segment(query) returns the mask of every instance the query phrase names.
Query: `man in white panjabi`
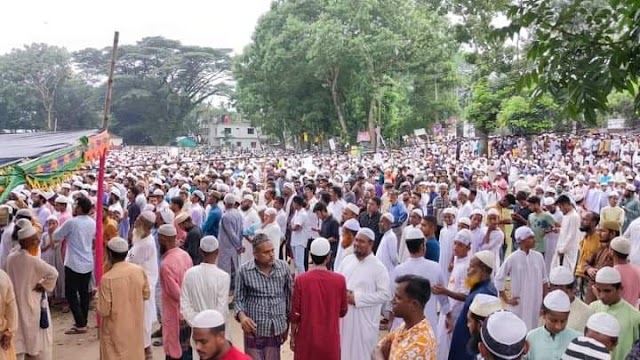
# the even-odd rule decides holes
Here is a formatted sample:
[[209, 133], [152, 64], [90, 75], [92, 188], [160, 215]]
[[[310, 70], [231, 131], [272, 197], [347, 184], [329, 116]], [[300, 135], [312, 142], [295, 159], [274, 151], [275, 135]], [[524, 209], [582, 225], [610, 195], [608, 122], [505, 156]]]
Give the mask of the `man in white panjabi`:
[[[198, 265], [187, 270], [185, 274], [181, 294], [180, 302], [181, 312], [186, 322], [193, 327], [193, 321], [197, 314], [206, 310], [216, 310], [226, 318], [228, 310], [228, 296], [230, 288], [230, 275], [217, 267], [216, 262], [218, 256], [219, 242], [214, 236], [206, 236], [201, 239], [200, 246], [200, 255], [203, 261]], [[199, 360], [200, 358], [196, 350], [195, 343], [191, 340], [193, 360]], [[225, 334], [228, 340], [231, 340], [230, 336], [232, 332], [226, 332]]]
[[[245, 231], [256, 224], [261, 222], [260, 216], [256, 210], [253, 205], [254, 201], [252, 194], [246, 194], [242, 199], [241, 204], [239, 208], [241, 214], [243, 218], [243, 231]], [[253, 255], [251, 251], [244, 251], [240, 256], [240, 265], [252, 260], [253, 259]], [[242, 243], [245, 249], [251, 249], [252, 246], [248, 239], [244, 237], [242, 239]]]
[[36, 256], [40, 241], [35, 228], [29, 226], [18, 231], [20, 250], [14, 251], [8, 256], [6, 265], [8, 274], [13, 284], [18, 308], [18, 329], [15, 335], [14, 345], [18, 360], [34, 358], [41, 360], [49, 360], [53, 359], [52, 355], [53, 341], [52, 324], [47, 303], [48, 328], [44, 329], [40, 328], [42, 293], [47, 292], [52, 292], [55, 287], [58, 275], [57, 270], [48, 264], [38, 256]]
[[379, 226], [380, 230], [384, 232], [377, 250], [376, 257], [380, 260], [387, 270], [390, 275], [392, 271], [398, 264], [398, 241], [396, 236], [392, 229], [392, 225], [394, 222], [394, 216], [390, 213], [386, 213], [381, 217]]
[[270, 239], [273, 244], [276, 258], [279, 258], [280, 240], [282, 236], [280, 226], [277, 224], [276, 219], [278, 212], [275, 208], [267, 208], [264, 213], [264, 221], [260, 227], [260, 228], [256, 230], [256, 234], [265, 234]]
[[345, 276], [347, 284], [347, 300], [349, 305], [347, 315], [340, 322], [341, 348], [341, 358], [352, 360], [369, 360], [378, 340], [380, 313], [383, 304], [391, 299], [390, 284], [389, 276], [384, 266], [375, 256], [372, 251], [375, 235], [371, 229], [363, 228], [355, 236], [353, 254], [347, 256], [341, 263], [337, 272]]
[[[494, 279], [495, 285], [503, 301], [507, 304], [507, 308], [523, 320], [530, 331], [539, 326], [539, 312], [542, 303], [544, 288], [549, 284], [543, 255], [535, 250], [535, 234], [528, 226], [522, 226], [515, 231], [515, 239], [520, 247], [508, 257], [498, 271]], [[508, 276], [511, 280], [511, 297], [507, 296], [505, 290], [505, 281]]]
[[129, 251], [126, 260], [129, 263], [137, 265], [143, 268], [147, 276], [149, 284], [150, 295], [149, 299], [144, 301], [144, 344], [146, 356], [152, 356], [151, 340], [153, 323], [157, 320], [157, 313], [155, 297], [156, 286], [159, 278], [158, 257], [156, 243], [150, 230], [155, 226], [156, 214], [150, 211], [143, 211], [138, 217], [135, 222], [132, 237], [132, 241], [133, 245]]
[[581, 217], [575, 209], [569, 197], [565, 195], [561, 195], [556, 201], [556, 204], [560, 209], [563, 214], [556, 251], [552, 260], [551, 269], [560, 265], [569, 267], [573, 271], [575, 271], [576, 264], [578, 257], [578, 244], [582, 237], [582, 233], [580, 231]]
[[452, 264], [454, 256], [453, 255], [454, 238], [457, 232], [456, 213], [455, 208], [446, 208], [443, 212], [443, 221], [444, 225], [439, 234], [440, 251], [439, 256], [439, 262], [446, 281], [449, 278], [451, 272], [450, 265]]
[[[550, 273], [552, 261], [556, 250], [558, 240], [559, 232], [559, 228], [554, 228], [550, 231], [544, 235], [545, 251], [544, 255], [546, 266], [546, 270], [548, 274]], [[554, 219], [557, 224], [562, 224], [563, 213], [559, 210], [555, 204], [555, 201], [553, 197], [548, 197], [543, 200], [545, 208], [551, 215]]]

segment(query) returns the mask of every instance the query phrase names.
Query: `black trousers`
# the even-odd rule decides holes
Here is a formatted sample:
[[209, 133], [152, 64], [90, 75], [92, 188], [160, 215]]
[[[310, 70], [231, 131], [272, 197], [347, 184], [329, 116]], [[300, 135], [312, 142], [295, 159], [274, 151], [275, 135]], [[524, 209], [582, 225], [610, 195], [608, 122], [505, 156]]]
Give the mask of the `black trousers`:
[[307, 247], [305, 248], [304, 255], [304, 267], [305, 271], [308, 271], [310, 259], [310, 248], [311, 244], [314, 239], [313, 238], [309, 238], [307, 243]]
[[67, 267], [65, 267], [65, 295], [74, 319], [76, 327], [83, 328], [87, 326], [87, 320], [89, 309], [90, 296], [89, 295], [89, 286], [91, 278], [91, 272], [83, 274], [74, 271]]

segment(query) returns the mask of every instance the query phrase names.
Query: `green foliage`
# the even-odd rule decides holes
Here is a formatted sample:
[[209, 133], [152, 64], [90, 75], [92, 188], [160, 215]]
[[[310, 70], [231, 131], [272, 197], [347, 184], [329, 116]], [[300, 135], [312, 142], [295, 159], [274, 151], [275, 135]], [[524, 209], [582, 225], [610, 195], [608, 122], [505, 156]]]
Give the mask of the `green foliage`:
[[510, 129], [512, 134], [517, 135], [525, 135], [538, 134], [547, 131], [552, 130], [554, 126], [554, 121], [558, 116], [557, 112], [558, 106], [549, 96], [544, 96], [538, 99], [531, 99], [518, 95], [514, 95], [501, 103], [498, 115], [498, 121], [501, 125]]
[[602, 0], [577, 0], [555, 1], [525, 0], [512, 7], [508, 14], [511, 25], [502, 30], [502, 35], [509, 36], [525, 29], [531, 34], [532, 42], [526, 54], [531, 63], [525, 76], [526, 81], [537, 87], [536, 95], [547, 92], [556, 99], [568, 115], [575, 118], [582, 116], [588, 124], [595, 124], [598, 118], [598, 113], [603, 114], [608, 110], [608, 96], [613, 91], [627, 91], [635, 97], [635, 109], [640, 108], [640, 94], [636, 91], [640, 66], [640, 44], [638, 40], [640, 33], [640, 1]]

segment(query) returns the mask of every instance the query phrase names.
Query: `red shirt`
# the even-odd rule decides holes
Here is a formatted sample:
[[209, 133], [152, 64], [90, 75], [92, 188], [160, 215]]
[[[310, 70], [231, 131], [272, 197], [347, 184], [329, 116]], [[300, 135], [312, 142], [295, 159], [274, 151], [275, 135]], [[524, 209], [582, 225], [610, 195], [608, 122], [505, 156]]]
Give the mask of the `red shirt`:
[[231, 346], [229, 350], [220, 360], [251, 360], [251, 357], [243, 353], [233, 346]]
[[341, 353], [340, 346], [339, 319], [347, 314], [346, 281], [342, 275], [323, 269], [314, 269], [296, 277], [294, 288], [291, 315], [291, 322], [299, 324], [298, 330], [295, 336], [295, 345], [294, 360], [340, 360]]

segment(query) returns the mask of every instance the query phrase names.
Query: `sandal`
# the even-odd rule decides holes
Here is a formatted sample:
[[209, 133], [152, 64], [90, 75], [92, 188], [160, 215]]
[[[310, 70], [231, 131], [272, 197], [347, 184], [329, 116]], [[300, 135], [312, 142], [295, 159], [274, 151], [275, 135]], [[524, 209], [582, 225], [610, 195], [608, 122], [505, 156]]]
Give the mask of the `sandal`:
[[72, 327], [72, 328], [64, 333], [67, 335], [74, 335], [81, 334], [85, 334], [89, 331], [85, 328], [80, 328]]

